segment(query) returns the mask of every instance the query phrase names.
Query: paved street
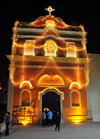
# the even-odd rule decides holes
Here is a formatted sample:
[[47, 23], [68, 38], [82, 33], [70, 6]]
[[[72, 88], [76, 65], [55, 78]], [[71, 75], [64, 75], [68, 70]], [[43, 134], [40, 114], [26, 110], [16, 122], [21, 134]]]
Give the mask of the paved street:
[[8, 136], [1, 136], [1, 139], [100, 139], [100, 123], [84, 123], [80, 124], [76, 124], [78, 125], [72, 124], [61, 124], [61, 130], [59, 131], [55, 131], [55, 126], [49, 127], [41, 127], [41, 125], [30, 125], [26, 126], [18, 125], [14, 125], [14, 126], [10, 128], [10, 135]]

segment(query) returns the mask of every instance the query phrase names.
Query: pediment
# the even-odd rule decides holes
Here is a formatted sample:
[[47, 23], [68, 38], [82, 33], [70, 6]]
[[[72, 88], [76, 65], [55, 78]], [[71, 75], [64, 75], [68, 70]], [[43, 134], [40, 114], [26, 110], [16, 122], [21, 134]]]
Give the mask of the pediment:
[[[47, 21], [51, 21], [52, 23], [52, 20], [55, 25], [54, 27], [60, 29], [69, 29], [69, 25], [66, 24], [61, 18], [53, 16], [48, 15], [46, 16], [41, 16], [34, 21], [30, 23], [28, 27], [33, 28], [42, 28], [49, 27], [47, 25]], [[51, 24], [51, 23], [50, 22], [50, 24]]]

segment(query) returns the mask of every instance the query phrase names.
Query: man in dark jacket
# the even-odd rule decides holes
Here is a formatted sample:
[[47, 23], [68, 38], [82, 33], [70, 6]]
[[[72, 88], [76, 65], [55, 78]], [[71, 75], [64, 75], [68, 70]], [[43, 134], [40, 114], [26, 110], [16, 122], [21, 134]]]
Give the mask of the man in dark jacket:
[[9, 131], [10, 119], [10, 112], [8, 112], [7, 111], [5, 120], [6, 126], [6, 131], [5, 135], [9, 135]]
[[55, 131], [58, 127], [58, 132], [60, 129], [60, 117], [59, 112], [57, 112], [56, 117], [56, 124]]

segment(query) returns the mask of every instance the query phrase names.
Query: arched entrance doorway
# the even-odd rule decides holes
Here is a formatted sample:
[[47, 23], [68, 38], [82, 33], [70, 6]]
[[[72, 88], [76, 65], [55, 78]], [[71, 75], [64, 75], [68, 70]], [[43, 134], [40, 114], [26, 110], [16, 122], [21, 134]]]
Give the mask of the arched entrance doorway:
[[52, 112], [55, 111], [59, 111], [60, 113], [60, 95], [59, 95], [52, 91], [47, 92], [46, 94], [42, 95], [42, 109], [47, 108], [49, 108]]
[[[45, 96], [45, 94], [50, 95], [47, 93], [51, 92], [56, 93], [53, 95], [57, 96], [56, 95], [59, 97], [60, 101], [59, 106], [60, 104], [59, 108], [60, 108], [61, 119], [61, 123], [63, 123], [63, 102], [64, 96], [63, 92], [58, 91], [60, 90], [54, 89], [50, 89], [48, 88], [40, 92], [39, 93], [38, 97], [39, 101], [39, 123], [42, 123], [42, 112], [43, 108], [42, 110], [42, 105], [45, 105], [46, 104], [42, 104], [42, 96]], [[51, 96], [52, 96], [52, 95], [51, 94]], [[55, 100], [55, 99], [54, 98], [54, 100]], [[43, 107], [44, 107], [45, 106], [43, 106]], [[47, 106], [46, 105], [46, 107], [47, 107]]]

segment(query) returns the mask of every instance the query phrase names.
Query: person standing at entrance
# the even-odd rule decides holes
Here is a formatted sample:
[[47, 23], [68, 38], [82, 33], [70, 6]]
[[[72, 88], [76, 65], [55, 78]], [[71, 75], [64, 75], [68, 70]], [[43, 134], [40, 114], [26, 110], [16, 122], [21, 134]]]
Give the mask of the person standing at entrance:
[[52, 118], [53, 114], [50, 110], [47, 115], [48, 117], [48, 127], [50, 123], [52, 127]]
[[7, 111], [5, 120], [6, 126], [6, 131], [5, 135], [9, 135], [9, 131], [10, 119], [10, 112], [8, 112]]
[[54, 109], [53, 113], [52, 124], [54, 124], [55, 126], [56, 122], [56, 111]]
[[46, 120], [46, 116], [45, 111], [43, 111], [42, 116], [42, 126], [46, 127], [45, 126]]
[[55, 131], [58, 127], [58, 132], [60, 129], [60, 117], [59, 112], [57, 112], [56, 117], [56, 124]]

